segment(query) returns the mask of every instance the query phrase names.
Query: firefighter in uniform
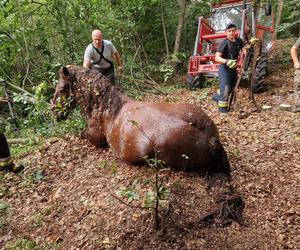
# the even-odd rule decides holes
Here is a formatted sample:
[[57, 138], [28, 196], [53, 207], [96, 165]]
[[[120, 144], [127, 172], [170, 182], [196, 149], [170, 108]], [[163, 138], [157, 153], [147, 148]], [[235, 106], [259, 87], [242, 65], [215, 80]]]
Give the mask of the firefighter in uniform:
[[242, 39], [238, 37], [235, 37], [236, 25], [231, 23], [226, 26], [226, 38], [220, 44], [215, 55], [215, 61], [220, 63], [219, 68], [218, 74], [220, 82], [220, 91], [211, 98], [218, 103], [218, 108], [220, 113], [225, 113], [229, 112], [229, 98], [236, 84], [238, 75], [237, 68], [237, 60], [241, 50], [245, 55], [248, 48], [249, 50], [249, 46], [253, 46], [259, 39], [255, 36], [250, 39], [247, 45], [244, 46], [244, 43]]
[[[11, 156], [6, 137], [5, 137], [4, 133], [0, 132], [0, 171], [8, 172], [12, 172], [16, 173], [21, 171], [25, 168], [22, 166], [15, 166], [15, 165]], [[9, 100], [6, 98], [0, 97], [0, 103], [7, 103]]]
[[237, 80], [237, 71], [236, 67], [237, 65], [237, 61], [240, 51], [244, 47], [244, 43], [242, 39], [238, 37], [235, 37], [236, 25], [231, 23], [226, 26], [226, 39], [223, 40], [218, 47], [216, 52], [215, 57], [216, 62], [220, 63], [219, 70], [218, 74], [220, 82], [220, 93], [214, 95], [213, 100], [218, 101], [218, 106], [219, 112], [224, 113], [229, 112], [229, 106], [228, 102], [230, 94], [233, 90]]

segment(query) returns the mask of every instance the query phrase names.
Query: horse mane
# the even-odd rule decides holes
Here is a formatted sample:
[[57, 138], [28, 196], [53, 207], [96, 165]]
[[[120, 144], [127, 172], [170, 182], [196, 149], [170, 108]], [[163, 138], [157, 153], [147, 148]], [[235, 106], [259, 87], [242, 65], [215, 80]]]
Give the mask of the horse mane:
[[77, 103], [81, 108], [85, 116], [91, 114], [91, 112], [96, 110], [101, 115], [104, 111], [108, 111], [110, 115], [115, 116], [117, 115], [123, 105], [126, 101], [123, 94], [119, 90], [119, 88], [113, 85], [105, 76], [98, 72], [89, 69], [74, 65], [69, 65], [71, 66], [67, 66], [71, 75], [71, 78], [73, 81], [72, 91]]

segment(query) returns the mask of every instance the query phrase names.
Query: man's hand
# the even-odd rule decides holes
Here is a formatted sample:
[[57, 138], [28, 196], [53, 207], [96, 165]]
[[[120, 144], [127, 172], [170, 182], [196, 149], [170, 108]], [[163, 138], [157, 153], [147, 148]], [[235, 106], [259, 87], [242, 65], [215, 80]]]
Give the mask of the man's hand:
[[257, 41], [258, 43], [259, 39], [257, 37], [253, 37], [249, 40], [249, 44], [252, 46], [256, 44]]
[[8, 103], [10, 100], [9, 99], [4, 97], [0, 97], [0, 103]]
[[294, 65], [295, 70], [296, 69], [300, 69], [300, 62], [296, 63]]
[[236, 60], [230, 59], [231, 60], [227, 60], [226, 64], [230, 69], [234, 69], [237, 65]]

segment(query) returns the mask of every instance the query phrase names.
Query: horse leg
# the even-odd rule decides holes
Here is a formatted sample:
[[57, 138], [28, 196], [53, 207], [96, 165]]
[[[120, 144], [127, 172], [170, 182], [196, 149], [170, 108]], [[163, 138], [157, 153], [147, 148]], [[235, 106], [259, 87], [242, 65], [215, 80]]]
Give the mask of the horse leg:
[[87, 133], [88, 129], [83, 129], [85, 130], [81, 131], [80, 136], [81, 139], [87, 139], [87, 138], [88, 134], [87, 136], [88, 131]]
[[94, 127], [96, 126], [90, 126], [92, 125], [88, 124], [88, 128], [81, 132], [81, 138], [87, 139], [88, 140], [97, 147], [106, 147], [108, 146], [107, 142], [106, 137], [102, 131], [101, 129]]

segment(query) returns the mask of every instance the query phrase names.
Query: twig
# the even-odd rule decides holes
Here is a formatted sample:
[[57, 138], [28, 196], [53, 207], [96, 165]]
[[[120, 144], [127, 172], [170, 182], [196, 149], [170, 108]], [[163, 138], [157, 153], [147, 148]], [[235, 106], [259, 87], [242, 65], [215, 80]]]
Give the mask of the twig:
[[141, 83], [152, 88], [153, 88], [162, 94], [166, 94], [158, 87], [160, 85], [156, 82], [145, 79], [143, 80], [135, 78], [134, 78], [131, 76], [126, 75], [122, 75], [123, 78], [137, 82]]
[[[138, 40], [140, 45], [145, 57], [145, 61], [148, 66], [150, 65], [149, 62], [148, 56], [143, 46], [143, 44], [144, 44], [139, 35], [137, 31], [134, 29], [134, 32]], [[142, 60], [141, 61], [142, 63]]]
[[18, 86], [11, 83], [12, 82], [7, 82], [8, 85], [15, 89], [27, 94], [28, 95], [33, 98], [34, 98], [34, 95], [33, 94]]
[[121, 203], [127, 206], [134, 208], [143, 209], [147, 210], [150, 209], [154, 209], [151, 207], [145, 207], [133, 205], [128, 203], [115, 195], [111, 193], [109, 194], [116, 199]]
[[132, 66], [136, 59], [136, 55], [137, 56], [140, 49], [140, 44], [138, 48], [137, 48], [135, 53], [133, 59], [130, 69], [132, 78], [133, 76], [133, 68], [132, 70], [133, 67]]
[[[150, 80], [151, 81], [157, 84], [159, 84], [151, 78], [144, 70], [143, 72]], [[147, 79], [144, 80], [149, 81]]]
[[28, 13], [24, 18], [25, 21], [27, 21], [31, 16], [33, 14], [37, 11], [42, 7], [46, 4], [44, 4], [32, 1], [31, 3], [39, 4], [39, 6]]
[[[219, 128], [220, 131], [231, 132], [245, 132], [243, 131], [250, 132], [262, 132], [262, 130], [246, 129], [237, 129], [223, 128]], [[268, 132], [270, 130], [277, 130], [280, 128], [268, 128]]]
[[8, 144], [23, 144], [27, 143], [31, 141], [38, 142], [39, 140], [40, 139], [32, 138], [14, 138], [10, 139], [7, 139]]

